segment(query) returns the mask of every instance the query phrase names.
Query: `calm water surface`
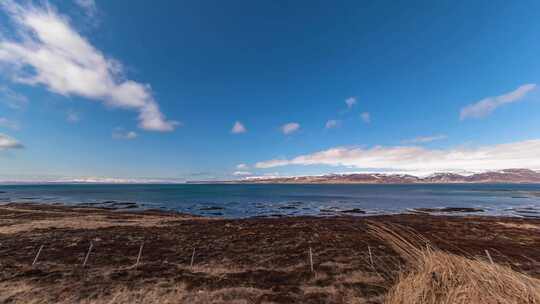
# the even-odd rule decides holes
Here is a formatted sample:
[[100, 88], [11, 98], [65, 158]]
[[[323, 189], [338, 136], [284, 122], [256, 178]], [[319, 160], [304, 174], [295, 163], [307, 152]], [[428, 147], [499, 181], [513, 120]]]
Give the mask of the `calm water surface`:
[[[109, 201], [137, 203], [141, 208], [157, 208], [210, 216], [220, 216], [235, 218], [259, 216], [308, 215], [326, 216], [336, 214], [343, 214], [342, 211], [360, 209], [368, 214], [383, 214], [409, 212], [415, 208], [466, 207], [480, 208], [486, 210], [481, 214], [532, 217], [540, 217], [540, 184], [486, 184], [432, 185], [218, 185], [214, 184], [146, 185], [56, 185], [8, 185], [0, 186], [0, 203], [19, 202], [59, 203], [68, 204], [88, 204], [101, 203]], [[352, 215], [356, 213], [346, 213]]]

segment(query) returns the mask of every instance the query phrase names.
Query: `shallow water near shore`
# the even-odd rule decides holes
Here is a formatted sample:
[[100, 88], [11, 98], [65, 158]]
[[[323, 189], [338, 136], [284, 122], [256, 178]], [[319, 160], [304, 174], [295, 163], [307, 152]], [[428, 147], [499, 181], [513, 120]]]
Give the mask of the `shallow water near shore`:
[[124, 209], [147, 208], [171, 210], [206, 216], [217, 216], [229, 218], [239, 218], [263, 216], [290, 216], [311, 215], [318, 216], [391, 214], [409, 212], [494, 215], [529, 217], [540, 217], [540, 184], [424, 184], [402, 185], [279, 185], [211, 184], [143, 185], [128, 185], [51, 184], [47, 185], [0, 185], [0, 203], [27, 202], [95, 206]]

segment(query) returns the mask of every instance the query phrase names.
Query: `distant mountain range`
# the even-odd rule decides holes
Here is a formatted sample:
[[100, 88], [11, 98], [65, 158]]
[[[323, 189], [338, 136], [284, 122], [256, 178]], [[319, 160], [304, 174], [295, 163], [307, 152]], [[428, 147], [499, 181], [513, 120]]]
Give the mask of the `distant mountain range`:
[[278, 177], [266, 178], [262, 177], [254, 178], [249, 178], [231, 182], [235, 183], [279, 184], [406, 184], [429, 183], [443, 184], [456, 183], [540, 183], [540, 172], [527, 169], [504, 169], [506, 170], [493, 171], [468, 175], [463, 175], [452, 173], [436, 173], [426, 177], [417, 177], [412, 175], [400, 174], [367, 173], [355, 174], [333, 174], [318, 176], [284, 177]]

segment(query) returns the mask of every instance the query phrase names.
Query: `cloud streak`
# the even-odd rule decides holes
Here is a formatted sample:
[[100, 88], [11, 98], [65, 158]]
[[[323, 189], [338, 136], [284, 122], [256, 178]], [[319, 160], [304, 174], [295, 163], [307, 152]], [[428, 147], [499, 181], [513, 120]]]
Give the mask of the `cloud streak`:
[[407, 144], [411, 144], [426, 143], [441, 140], [445, 139], [448, 137], [445, 135], [435, 135], [433, 136], [420, 136], [415, 138], [404, 140], [403, 139], [402, 143]]
[[132, 131], [124, 131], [120, 128], [118, 128], [114, 130], [112, 134], [112, 138], [115, 139], [130, 140], [134, 139], [138, 137], [138, 135], [136, 132]]
[[235, 176], [251, 176], [252, 174], [251, 172], [247, 171], [237, 171], [232, 174]]
[[97, 11], [97, 6], [94, 0], [75, 0], [74, 2], [84, 10], [87, 16], [91, 17], [95, 15]]
[[289, 122], [291, 123], [284, 124], [281, 128], [282, 133], [286, 135], [292, 134], [300, 129], [300, 124], [295, 122]]
[[80, 121], [80, 115], [76, 112], [72, 111], [68, 111], [66, 115], [66, 121], [72, 123], [76, 123]]
[[292, 165], [300, 165], [304, 166], [315, 165], [342, 166], [370, 170], [387, 170], [429, 173], [440, 171], [458, 172], [464, 170], [475, 172], [513, 168], [519, 168], [540, 169], [540, 139], [534, 139], [525, 141], [472, 148], [431, 149], [415, 146], [398, 146], [390, 147], [376, 146], [372, 148], [344, 147], [337, 147], [326, 150], [299, 156], [289, 159], [275, 159], [256, 163], [255, 167], [263, 169]]
[[0, 151], [5, 150], [16, 149], [20, 149], [24, 147], [20, 142], [15, 139], [14, 139], [7, 135], [0, 133]]
[[523, 99], [527, 94], [536, 88], [536, 84], [525, 84], [512, 91], [507, 93], [499, 96], [485, 98], [477, 102], [468, 105], [462, 108], [460, 112], [460, 120], [471, 119], [476, 119], [485, 117], [489, 115], [498, 108], [506, 104], [514, 103], [519, 101]]
[[24, 108], [25, 108], [28, 103], [28, 99], [23, 95], [17, 93], [8, 87], [4, 86], [0, 86], [0, 102], [4, 104], [9, 108], [15, 110], [20, 110]]
[[249, 168], [250, 167], [246, 164], [243, 163], [239, 164], [235, 167], [239, 170], [245, 170]]
[[58, 14], [49, 4], [42, 7], [29, 5], [23, 6], [9, 0], [4, 0], [0, 6], [13, 21], [14, 31], [19, 33], [19, 40], [9, 40], [0, 36], [0, 62], [13, 71], [12, 80], [19, 83], [35, 86], [42, 85], [52, 92], [65, 96], [77, 96], [100, 101], [111, 107], [135, 110], [139, 113], [138, 117], [140, 128], [151, 131], [172, 131], [178, 123], [165, 118], [153, 96], [149, 85], [126, 79], [122, 72], [122, 65], [116, 60], [108, 58], [85, 38], [72, 28], [67, 18]]
[[0, 127], [3, 127], [8, 128], [14, 130], [19, 130], [20, 126], [19, 125], [16, 121], [13, 121], [3, 117], [0, 117]]

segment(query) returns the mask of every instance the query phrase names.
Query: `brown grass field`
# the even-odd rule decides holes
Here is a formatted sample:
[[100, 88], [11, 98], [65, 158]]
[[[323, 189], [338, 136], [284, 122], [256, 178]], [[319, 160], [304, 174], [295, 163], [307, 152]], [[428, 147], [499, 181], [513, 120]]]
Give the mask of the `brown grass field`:
[[[12, 204], [0, 206], [0, 303], [385, 303], [389, 304], [400, 303], [540, 303], [540, 220], [514, 218], [437, 216], [418, 214], [361, 217], [345, 216], [325, 218], [305, 217], [239, 219], [235, 220], [211, 219], [157, 211], [132, 212], [51, 205]], [[92, 248], [84, 268], [83, 264], [91, 242]], [[40, 246], [43, 246], [36, 263], [32, 265]], [[312, 250], [313, 273], [309, 254]]]

